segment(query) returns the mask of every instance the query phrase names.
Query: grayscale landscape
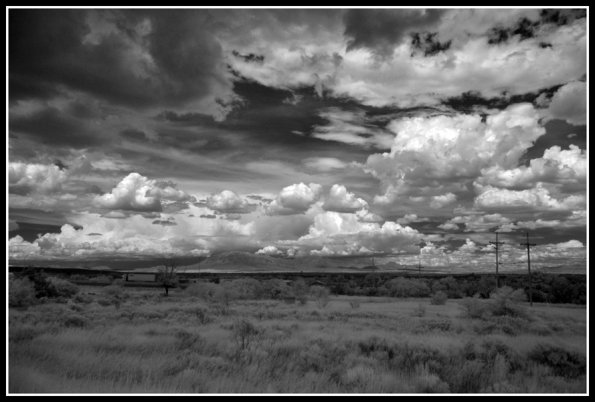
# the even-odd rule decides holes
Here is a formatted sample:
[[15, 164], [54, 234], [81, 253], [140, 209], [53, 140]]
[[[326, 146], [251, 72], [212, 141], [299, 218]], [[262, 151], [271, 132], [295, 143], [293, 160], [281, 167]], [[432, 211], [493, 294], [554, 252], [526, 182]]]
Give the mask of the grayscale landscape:
[[216, 8], [210, 7], [134, 8], [44, 8], [7, 6], [7, 395], [294, 395], [471, 395], [588, 395], [588, 328], [587, 55], [588, 7], [450, 8], [385, 7], [355, 8]]

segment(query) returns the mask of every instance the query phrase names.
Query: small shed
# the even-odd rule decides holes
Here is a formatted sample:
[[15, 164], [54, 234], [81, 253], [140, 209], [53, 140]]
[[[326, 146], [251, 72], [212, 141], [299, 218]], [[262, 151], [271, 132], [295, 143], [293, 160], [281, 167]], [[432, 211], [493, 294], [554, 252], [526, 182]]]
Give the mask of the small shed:
[[155, 282], [156, 280], [156, 274], [146, 273], [130, 273], [126, 274], [125, 279], [128, 282]]

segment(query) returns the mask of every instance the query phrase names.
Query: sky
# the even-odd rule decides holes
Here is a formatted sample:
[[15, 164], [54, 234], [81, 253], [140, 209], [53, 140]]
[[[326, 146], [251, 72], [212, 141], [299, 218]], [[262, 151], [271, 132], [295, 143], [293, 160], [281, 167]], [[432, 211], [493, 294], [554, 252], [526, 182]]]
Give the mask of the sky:
[[495, 233], [499, 233], [501, 261], [516, 269], [526, 260], [525, 233], [530, 233], [532, 263], [537, 265], [586, 264], [587, 228], [587, 9], [492, 8], [250, 9], [10, 9], [8, 13], [7, 88], [7, 235], [9, 263], [107, 265], [117, 261], [144, 262], [168, 258], [200, 258], [231, 250], [282, 257], [378, 256], [401, 264], [493, 266]]

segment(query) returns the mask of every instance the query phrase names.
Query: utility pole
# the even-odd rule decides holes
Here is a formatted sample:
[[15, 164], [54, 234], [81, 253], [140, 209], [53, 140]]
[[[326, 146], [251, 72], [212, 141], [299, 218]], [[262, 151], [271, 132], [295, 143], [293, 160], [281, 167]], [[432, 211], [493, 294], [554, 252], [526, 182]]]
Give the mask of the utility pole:
[[530, 266], [530, 247], [538, 245], [534, 243], [529, 243], [529, 234], [530, 233], [526, 232], [526, 242], [524, 243], [520, 243], [520, 245], [522, 245], [526, 246], [527, 250], [528, 273], [529, 277], [529, 299], [531, 307], [533, 305], [532, 298], [532, 280]]
[[497, 284], [497, 288], [500, 288], [499, 269], [500, 264], [498, 260], [499, 256], [499, 246], [500, 244], [504, 244], [504, 242], [499, 242], [498, 239], [498, 232], [496, 232], [496, 241], [494, 242], [488, 242], [495, 245], [496, 257], [496, 274]]
[[421, 268], [423, 268], [423, 266], [421, 264], [421, 256], [422, 242], [420, 242], [419, 245], [420, 251], [419, 249], [418, 262], [418, 276], [421, 276]]

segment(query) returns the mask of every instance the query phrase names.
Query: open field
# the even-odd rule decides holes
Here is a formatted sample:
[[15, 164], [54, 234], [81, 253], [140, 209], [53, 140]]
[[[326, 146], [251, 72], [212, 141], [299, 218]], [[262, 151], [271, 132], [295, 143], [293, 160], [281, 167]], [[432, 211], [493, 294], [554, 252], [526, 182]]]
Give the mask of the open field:
[[9, 309], [9, 392], [15, 393], [586, 393], [586, 306], [517, 303], [503, 313], [485, 315], [486, 300], [466, 298], [433, 305], [429, 298], [405, 299], [357, 296], [329, 296], [311, 293], [301, 301], [220, 297], [192, 286], [185, 290], [174, 288], [166, 298], [159, 289], [82, 286], [73, 298]]

